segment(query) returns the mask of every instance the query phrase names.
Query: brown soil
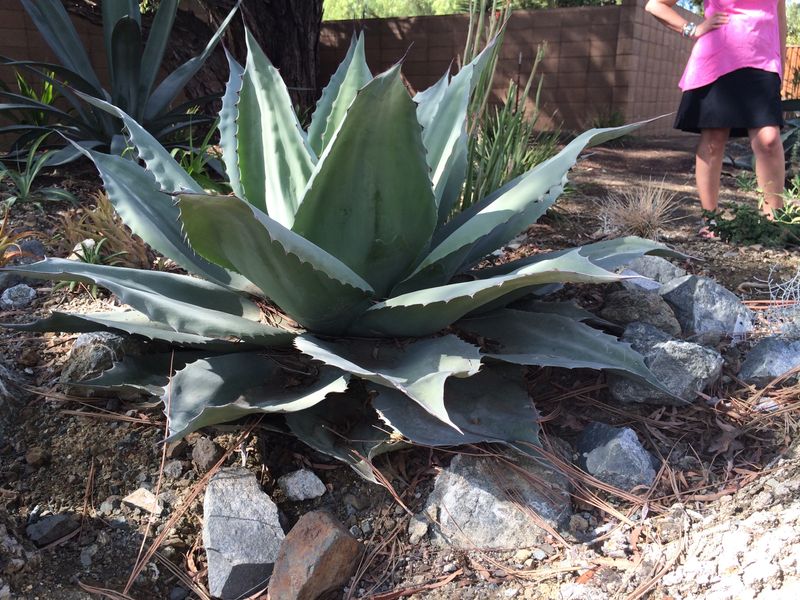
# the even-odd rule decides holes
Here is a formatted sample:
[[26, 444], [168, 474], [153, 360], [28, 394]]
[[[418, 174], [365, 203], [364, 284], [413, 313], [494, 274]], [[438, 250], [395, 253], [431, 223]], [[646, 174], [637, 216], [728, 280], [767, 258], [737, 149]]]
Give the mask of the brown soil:
[[[406, 598], [559, 598], [559, 589], [567, 583], [596, 584], [607, 597], [623, 597], [643, 587], [653, 575], [641, 561], [631, 567], [646, 546], [665, 547], [672, 538], [657, 528], [683, 521], [683, 514], [671, 518], [674, 502], [713, 514], [715, 500], [759, 479], [759, 472], [784, 452], [796, 430], [791, 411], [766, 419], [749, 400], [755, 391], [736, 387], [719, 391], [720, 404], [697, 405], [688, 410], [642, 408], [625, 413], [606, 403], [595, 373], [563, 374], [549, 370], [531, 370], [530, 379], [541, 414], [549, 415], [544, 432], [570, 439], [591, 419], [634, 426], [650, 450], [666, 458], [665, 467], [655, 488], [639, 502], [603, 494], [599, 508], [579, 493], [573, 533], [545, 548], [546, 557], [523, 565], [512, 556], [446, 551], [423, 544], [412, 547], [407, 540], [408, 515], [385, 490], [365, 483], [347, 469], [286, 438], [256, 428], [242, 442], [240, 426], [217, 427], [203, 433], [231, 452], [227, 464], [246, 462], [271, 494], [278, 476], [302, 465], [311, 465], [331, 491], [320, 500], [297, 504], [274, 495], [289, 527], [306, 510], [327, 506], [367, 544], [367, 558], [357, 578], [341, 597]], [[0, 574], [21, 599], [91, 598], [79, 584], [122, 591], [136, 561], [150, 518], [124, 506], [102, 515], [98, 508], [108, 497], [123, 496], [142, 486], [157, 488], [159, 478], [164, 421], [159, 407], [111, 398], [80, 399], [41, 391], [51, 389], [74, 336], [25, 334], [0, 329], [0, 357], [26, 377], [34, 393], [19, 399], [4, 435], [0, 427], [0, 524], [30, 552], [19, 572]], [[746, 299], [764, 298], [763, 284], [774, 267], [782, 278], [795, 273], [800, 266], [796, 252], [735, 246], [696, 237], [700, 212], [692, 181], [691, 138], [625, 141], [622, 145], [592, 149], [572, 173], [570, 190], [549, 215], [529, 230], [523, 245], [508, 252], [517, 255], [585, 244], [599, 238], [595, 204], [612, 192], [653, 177], [680, 196], [679, 219], [666, 227], [661, 240], [696, 259], [685, 264], [691, 272], [709, 274]], [[187, 502], [202, 476], [189, 460], [195, 435], [184, 446], [170, 450], [183, 466], [183, 475], [159, 484], [168, 511], [151, 522], [147, 546], [175, 511], [188, 506], [128, 593], [135, 599], [168, 598], [179, 586], [196, 590], [194, 597], [203, 597], [204, 563], [200, 533], [202, 496]], [[449, 460], [450, 453], [415, 450], [393, 454], [378, 463], [411, 511], [420, 509], [437, 469]], [[36, 551], [24, 535], [29, 516], [70, 512], [82, 518], [81, 533], [48, 550]], [[1, 315], [4, 322], [22, 322], [53, 309], [91, 311], [114, 300], [40, 289], [31, 310]], [[580, 544], [586, 524], [611, 524], [625, 547], [621, 558], [611, 550]], [[12, 211], [14, 224], [47, 232], [45, 245], [60, 255], [49, 214], [16, 206]], [[723, 199], [756, 203], [756, 194], [738, 191], [731, 173], [723, 179]], [[97, 185], [92, 176], [75, 172], [65, 180], [84, 199]], [[655, 516], [638, 527], [620, 526], [610, 507], [627, 514], [646, 511]], [[33, 447], [45, 450], [48, 457], [43, 465], [30, 465], [25, 456]], [[590, 309], [601, 300], [592, 287], [575, 292]], [[799, 399], [784, 393], [793, 412]]]

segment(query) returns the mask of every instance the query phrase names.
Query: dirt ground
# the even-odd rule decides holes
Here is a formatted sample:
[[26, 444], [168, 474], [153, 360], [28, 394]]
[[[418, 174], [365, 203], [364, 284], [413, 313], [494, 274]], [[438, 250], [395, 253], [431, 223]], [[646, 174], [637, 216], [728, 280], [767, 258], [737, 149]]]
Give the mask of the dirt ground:
[[[146, 599], [207, 598], [201, 536], [203, 476], [191, 460], [191, 447], [203, 435], [211, 438], [228, 453], [225, 464], [247, 464], [275, 499], [289, 527], [307, 509], [330, 508], [366, 544], [365, 558], [354, 581], [336, 597], [373, 599], [630, 598], [705, 597], [703, 585], [673, 593], [662, 581], [691, 555], [679, 542], [698, 534], [694, 522], [708, 525], [752, 514], [752, 501], [778, 469], [787, 485], [800, 481], [800, 460], [791, 451], [800, 401], [799, 388], [770, 390], [784, 408], [776, 414], [759, 411], [761, 396], [729, 376], [727, 386], [715, 391], [714, 402], [698, 403], [687, 409], [643, 407], [624, 411], [609, 402], [595, 372], [564, 375], [553, 369], [532, 369], [527, 376], [537, 395], [545, 435], [570, 440], [592, 419], [634, 427], [648, 449], [664, 460], [654, 489], [638, 497], [620, 497], [598, 491], [585, 481], [575, 481], [575, 518], [559, 540], [554, 538], [533, 558], [483, 552], [455, 552], [407, 542], [408, 515], [387, 490], [363, 482], [348, 469], [287, 438], [259, 429], [236, 425], [209, 429], [168, 450], [170, 460], [181, 462], [178, 474], [161, 475], [164, 419], [159, 406], [111, 398], [77, 398], [52, 389], [75, 335], [26, 334], [0, 329], [0, 358], [26, 378], [28, 392], [20, 396], [4, 429], [0, 427], [0, 555], [17, 553], [22, 564], [12, 573], [0, 574], [14, 592], [10, 597], [31, 600], [92, 598], [89, 588], [111, 590], [104, 597]], [[654, 178], [678, 196], [678, 219], [665, 228], [661, 240], [695, 259], [684, 265], [692, 272], [710, 275], [746, 300], [765, 299], [765, 283], [770, 276], [788, 278], [800, 269], [797, 251], [735, 246], [696, 236], [701, 215], [693, 183], [692, 138], [646, 140], [634, 138], [613, 146], [590, 149], [572, 173], [570, 187], [555, 209], [533, 227], [512, 254], [525, 254], [585, 244], [600, 238], [597, 205], [610, 194]], [[453, 454], [417, 449], [393, 454], [378, 463], [410, 510], [420, 510], [437, 471]], [[53, 310], [98, 310], [113, 299], [49, 291], [50, 283], [40, 288], [31, 310], [2, 313], [2, 322], [21, 322]], [[24, 533], [30, 517], [71, 512], [82, 523], [76, 534], [47, 549], [36, 551]], [[325, 482], [330, 493], [315, 501], [294, 504], [281, 497], [274, 484], [280, 475], [302, 466], [310, 466]], [[119, 504], [119, 498], [141, 487], [157, 490], [167, 510], [157, 518]], [[46, 247], [55, 254], [54, 222], [38, 212], [14, 208], [13, 224], [48, 232]], [[722, 201], [757, 202], [756, 194], [739, 190], [734, 172], [724, 175]], [[84, 199], [97, 184], [88, 172], [68, 175], [66, 183]], [[573, 292], [588, 309], [597, 308], [603, 296], [589, 286]], [[141, 562], [136, 556], [163, 532], [157, 551]], [[602, 527], [609, 533], [590, 544], [591, 532]], [[14, 551], [2, 546], [5, 537], [22, 545]], [[141, 572], [121, 596], [137, 563]], [[771, 506], [789, 505], [778, 497]]]

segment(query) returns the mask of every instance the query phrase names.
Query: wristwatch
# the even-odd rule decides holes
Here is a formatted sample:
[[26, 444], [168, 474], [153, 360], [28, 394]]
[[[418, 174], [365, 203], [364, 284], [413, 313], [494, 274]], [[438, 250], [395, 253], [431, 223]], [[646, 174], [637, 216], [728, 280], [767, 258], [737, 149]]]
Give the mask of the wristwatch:
[[693, 38], [696, 32], [697, 28], [697, 24], [692, 22], [687, 22], [683, 27], [681, 32], [683, 37], [688, 38]]

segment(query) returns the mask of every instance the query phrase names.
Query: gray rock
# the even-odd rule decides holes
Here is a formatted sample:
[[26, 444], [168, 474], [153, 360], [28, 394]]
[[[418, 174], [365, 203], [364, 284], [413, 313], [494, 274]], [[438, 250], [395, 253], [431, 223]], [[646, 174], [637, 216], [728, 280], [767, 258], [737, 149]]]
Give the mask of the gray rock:
[[639, 485], [651, 485], [656, 476], [651, 456], [641, 445], [634, 431], [629, 428], [617, 428], [601, 423], [591, 423], [584, 430], [578, 440], [577, 446], [578, 454], [578, 464], [588, 473], [604, 482], [624, 490], [628, 490]]
[[5, 310], [20, 310], [26, 308], [32, 303], [36, 296], [36, 290], [25, 284], [18, 284], [3, 291], [2, 295], [0, 295], [0, 309]]
[[301, 501], [320, 497], [326, 493], [327, 489], [324, 483], [311, 471], [307, 469], [302, 469], [282, 476], [278, 479], [277, 484], [284, 492], [287, 498], [292, 501]]
[[10, 272], [0, 272], [0, 290], [5, 290], [21, 283], [25, 280], [20, 276]]
[[660, 293], [673, 309], [685, 335], [693, 337], [702, 343], [715, 343], [724, 337], [746, 333], [752, 329], [753, 316], [752, 311], [745, 306], [736, 295], [708, 278], [689, 275], [673, 280], [661, 287]]
[[27, 526], [26, 531], [27, 536], [39, 547], [45, 546], [73, 532], [79, 525], [78, 521], [70, 514], [57, 514], [47, 516], [34, 523]]
[[179, 586], [178, 586], [171, 589], [170, 593], [169, 600], [184, 600], [189, 597], [189, 590]]
[[98, 509], [98, 513], [105, 515], [110, 515], [116, 509], [120, 507], [121, 503], [121, 496], [117, 495], [112, 495], [107, 498], [103, 501]]
[[[424, 513], [433, 519], [432, 536], [435, 543], [465, 549], [482, 548], [489, 549], [529, 547], [543, 542], [548, 534], [536, 525], [522, 505], [556, 528], [563, 527], [571, 515], [569, 483], [565, 476], [550, 465], [518, 454], [507, 457], [516, 463], [516, 468], [494, 458], [464, 455], [457, 455], [448, 467], [437, 476], [433, 491], [428, 499]], [[528, 473], [528, 477], [521, 475], [520, 470]]]
[[412, 545], [418, 544], [428, 533], [428, 523], [427, 518], [423, 516], [415, 516], [411, 518], [408, 525], [409, 541]]
[[25, 382], [22, 376], [17, 373], [14, 369], [6, 365], [0, 356], [0, 432], [2, 432], [3, 425], [11, 414], [13, 406], [23, 403], [29, 394], [24, 391]]
[[163, 507], [161, 503], [152, 492], [144, 488], [139, 488], [123, 498], [122, 502], [127, 505], [138, 509], [144, 512], [159, 515], [163, 512]]
[[628, 268], [643, 276], [663, 284], [667, 283], [675, 279], [687, 275], [686, 271], [663, 258], [658, 256], [644, 255], [634, 260], [627, 265]]
[[280, 545], [285, 536], [279, 522], [277, 507], [267, 495], [261, 491], [254, 475], [242, 468], [223, 468], [212, 477], [206, 490], [203, 509], [204, 514], [203, 541], [208, 560], [209, 593], [224, 600], [244, 597], [264, 587], [270, 578]]
[[25, 265], [34, 263], [45, 258], [46, 252], [45, 246], [38, 240], [34, 238], [30, 238], [20, 242], [19, 247], [21, 254], [13, 260], [13, 264], [18, 265]]
[[192, 460], [196, 467], [199, 473], [206, 473], [219, 461], [223, 454], [222, 450], [212, 439], [205, 437], [201, 437], [196, 441], [192, 450]]
[[183, 474], [184, 468], [183, 462], [179, 460], [174, 460], [167, 462], [164, 466], [163, 472], [165, 476], [171, 479], [177, 479]]
[[645, 363], [657, 379], [673, 396], [640, 382], [609, 373], [608, 379], [610, 392], [613, 398], [622, 403], [643, 403], [681, 406], [688, 402], [694, 401], [696, 395], [718, 380], [721, 375], [724, 360], [718, 352], [693, 343], [674, 340], [664, 333], [650, 325], [642, 323], [633, 323], [625, 329], [622, 340], [630, 343], [633, 348], [643, 355]]
[[[758, 342], [747, 354], [739, 374], [740, 378], [747, 383], [758, 385], [765, 385], [787, 372], [800, 366], [800, 340], [792, 340], [775, 337], [769, 337]], [[800, 373], [789, 379], [796, 381], [800, 378]]]
[[119, 361], [126, 355], [136, 355], [141, 353], [140, 343], [130, 338], [108, 332], [82, 333], [75, 341], [68, 355], [59, 381], [65, 386], [65, 391], [70, 394], [86, 395], [92, 391], [80, 386], [73, 386], [68, 384], [88, 380], [98, 376], [103, 372], [112, 367], [114, 362]]
[[614, 291], [606, 297], [604, 306], [600, 312], [601, 317], [610, 321], [625, 325], [635, 322], [642, 322], [647, 323], [671, 335], [678, 336], [681, 332], [681, 328], [671, 308], [657, 293], [644, 290], [643, 289]]

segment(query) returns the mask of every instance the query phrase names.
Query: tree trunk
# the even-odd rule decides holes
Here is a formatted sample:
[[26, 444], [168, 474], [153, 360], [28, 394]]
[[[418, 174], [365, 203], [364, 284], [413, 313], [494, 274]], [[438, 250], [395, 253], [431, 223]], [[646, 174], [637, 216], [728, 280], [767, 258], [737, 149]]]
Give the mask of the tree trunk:
[[[316, 97], [317, 58], [322, 15], [322, 0], [245, 0], [240, 8], [242, 18], [235, 18], [231, 23], [225, 38], [226, 46], [242, 64], [247, 56], [243, 21], [265, 53], [279, 70], [291, 93], [294, 102], [302, 111], [312, 107]], [[235, 0], [199, 0], [200, 4], [207, 13], [213, 27], [218, 26], [235, 4]]]

